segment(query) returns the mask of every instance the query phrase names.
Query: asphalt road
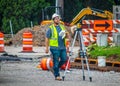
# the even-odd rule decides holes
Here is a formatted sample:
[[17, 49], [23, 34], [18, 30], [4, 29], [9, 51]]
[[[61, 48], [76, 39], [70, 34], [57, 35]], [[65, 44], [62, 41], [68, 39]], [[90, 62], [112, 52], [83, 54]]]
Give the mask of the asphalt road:
[[[113, 71], [109, 72], [90, 71], [92, 78], [92, 82], [89, 81], [89, 78], [88, 71], [85, 70], [85, 74], [86, 78], [84, 82], [82, 78], [82, 73], [83, 73], [81, 69], [71, 69], [69, 73], [66, 74], [65, 79], [64, 81], [58, 81], [54, 80], [54, 78], [51, 72], [49, 71], [44, 71], [41, 69], [37, 68], [37, 66], [39, 63], [39, 61], [9, 61], [5, 61], [3, 62], [2, 63], [2, 67], [0, 73], [0, 86], [119, 86], [120, 84], [120, 73], [114, 72]], [[61, 71], [61, 75], [63, 75], [63, 73], [65, 72]]]

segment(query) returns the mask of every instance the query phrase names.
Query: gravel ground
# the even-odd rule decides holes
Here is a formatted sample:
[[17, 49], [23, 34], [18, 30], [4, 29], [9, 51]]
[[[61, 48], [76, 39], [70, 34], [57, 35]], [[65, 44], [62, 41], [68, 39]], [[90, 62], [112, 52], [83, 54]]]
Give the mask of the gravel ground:
[[[6, 61], [7, 62], [2, 62], [2, 67], [0, 73], [0, 86], [119, 86], [120, 82], [120, 73], [114, 72], [103, 72], [95, 71], [91, 71], [92, 81], [91, 83], [89, 80], [88, 71], [85, 70], [85, 73], [86, 79], [84, 82], [82, 79], [82, 70], [80, 69], [71, 69], [69, 73], [67, 73], [65, 77], [65, 81], [58, 81], [54, 80], [54, 78], [51, 72], [49, 71], [44, 71], [41, 69], [37, 68], [37, 65], [40, 63], [37, 61], [23, 61], [19, 62], [9, 61], [10, 62]], [[63, 75], [63, 73], [65, 72], [61, 71], [61, 75]]]

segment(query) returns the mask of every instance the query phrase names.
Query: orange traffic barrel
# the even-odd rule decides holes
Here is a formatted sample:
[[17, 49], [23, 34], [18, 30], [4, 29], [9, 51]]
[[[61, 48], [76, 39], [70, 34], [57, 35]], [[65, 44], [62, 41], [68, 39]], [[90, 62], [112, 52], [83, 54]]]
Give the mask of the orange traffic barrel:
[[4, 49], [4, 34], [0, 32], [0, 53], [5, 52]]
[[[42, 60], [41, 60], [39, 65], [40, 67], [41, 68], [43, 69], [41, 70], [48, 70], [53, 67], [53, 60], [50, 58], [42, 58]], [[67, 69], [68, 71], [70, 68], [70, 62], [68, 58], [67, 61], [66, 60], [65, 65], [64, 63], [61, 67], [62, 70], [65, 70], [67, 65]]]
[[22, 41], [23, 45], [23, 51], [21, 52], [33, 52], [33, 44], [32, 33], [28, 31], [27, 31], [23, 33], [23, 43]]
[[53, 62], [51, 58], [42, 58], [41, 63], [40, 62], [42, 70], [48, 70], [53, 67]]

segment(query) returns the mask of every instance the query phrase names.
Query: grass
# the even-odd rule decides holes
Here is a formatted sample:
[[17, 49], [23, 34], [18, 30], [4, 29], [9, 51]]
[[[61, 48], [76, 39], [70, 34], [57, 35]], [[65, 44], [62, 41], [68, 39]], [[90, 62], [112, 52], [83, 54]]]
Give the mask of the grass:
[[112, 60], [120, 61], [120, 45], [118, 48], [117, 46], [113, 47], [108, 46], [106, 47], [100, 47], [96, 45], [92, 45], [88, 47], [88, 52], [87, 50], [89, 57], [96, 59], [97, 59], [98, 56], [106, 56], [107, 59]]

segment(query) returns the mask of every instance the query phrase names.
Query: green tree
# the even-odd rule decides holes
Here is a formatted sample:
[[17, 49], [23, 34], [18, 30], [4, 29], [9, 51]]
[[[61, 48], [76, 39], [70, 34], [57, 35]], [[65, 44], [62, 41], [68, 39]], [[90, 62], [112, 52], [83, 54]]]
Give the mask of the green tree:
[[[64, 16], [66, 18], [64, 18], [66, 22], [71, 22], [74, 17], [84, 8], [88, 7], [89, 6], [91, 8], [99, 9], [100, 10], [104, 10], [102, 11], [107, 10], [112, 12], [113, 8], [113, 5], [115, 5], [114, 0], [64, 0], [64, 11], [65, 9]], [[93, 16], [89, 17], [92, 18], [92, 17]]]
[[112, 12], [112, 8], [115, 3], [114, 4], [114, 0], [81, 0], [83, 1], [83, 5], [86, 7], [89, 6], [89, 7], [98, 9], [103, 10], [107, 10]]
[[[30, 26], [30, 22], [32, 21], [34, 25], [39, 24], [39, 23], [42, 19], [42, 13], [41, 9], [49, 6], [55, 6], [55, 0], [0, 0], [0, 28], [2, 28], [2, 29], [5, 33], [9, 33], [10, 32], [9, 21], [11, 20], [13, 25], [14, 33], [15, 33], [21, 29], [25, 27], [26, 27]], [[72, 20], [82, 9], [87, 7], [88, 6], [92, 8], [94, 8], [102, 10], [107, 10], [112, 12], [112, 9], [113, 5], [116, 5], [116, 1], [118, 2], [117, 5], [119, 4], [120, 4], [120, 0], [64, 0], [64, 13], [63, 18], [65, 22], [69, 22], [69, 24]], [[51, 12], [53, 10], [49, 9], [51, 10], [47, 10]]]
[[41, 10], [41, 9], [47, 6], [49, 6], [49, 3], [46, 3], [45, 0], [0, 0], [0, 19], [1, 17], [0, 23], [3, 23], [1, 24], [0, 24], [3, 32], [4, 31], [5, 33], [9, 33], [10, 31], [9, 21], [11, 20], [12, 22], [13, 28], [13, 32], [15, 33], [21, 29], [25, 27], [29, 27], [30, 26], [30, 22], [32, 21], [34, 25], [39, 24], [41, 13], [42, 15]]
[[77, 15], [79, 11], [83, 8], [83, 2], [82, 4], [81, 0], [64, 0], [64, 19], [65, 21], [70, 23], [74, 17], [75, 16]]

